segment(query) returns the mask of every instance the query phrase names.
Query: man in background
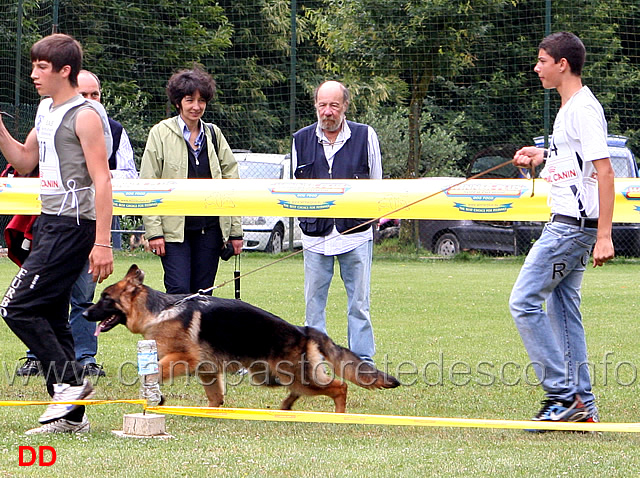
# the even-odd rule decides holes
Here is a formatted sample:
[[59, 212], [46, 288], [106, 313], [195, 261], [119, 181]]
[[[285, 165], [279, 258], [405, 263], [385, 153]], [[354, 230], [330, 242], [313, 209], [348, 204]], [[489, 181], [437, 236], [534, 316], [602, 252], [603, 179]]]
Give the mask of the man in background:
[[[109, 122], [113, 140], [113, 150], [109, 160], [109, 168], [113, 179], [137, 179], [139, 178], [134, 159], [134, 155], [127, 132], [119, 122], [109, 117]], [[86, 98], [101, 102], [101, 83], [99, 77], [93, 73], [87, 70], [81, 70], [78, 77], [79, 92]], [[115, 231], [112, 235], [112, 240], [114, 249], [121, 249], [121, 233]], [[120, 220], [119, 216], [114, 215], [112, 222], [112, 230], [116, 231], [120, 229]]]
[[[370, 313], [370, 277], [373, 247], [373, 227], [369, 224], [362, 226], [366, 219], [299, 218], [303, 233], [306, 319], [305, 324], [326, 333], [326, 308], [329, 288], [332, 280], [335, 260], [340, 263], [340, 273], [348, 296], [348, 344], [350, 349], [363, 360], [372, 362], [375, 351], [375, 345]], [[382, 179], [381, 156], [377, 134], [371, 126], [348, 121], [345, 116], [350, 100], [349, 90], [341, 83], [336, 81], [327, 81], [317, 87], [314, 93], [317, 122], [294, 133], [292, 156], [297, 179]]]

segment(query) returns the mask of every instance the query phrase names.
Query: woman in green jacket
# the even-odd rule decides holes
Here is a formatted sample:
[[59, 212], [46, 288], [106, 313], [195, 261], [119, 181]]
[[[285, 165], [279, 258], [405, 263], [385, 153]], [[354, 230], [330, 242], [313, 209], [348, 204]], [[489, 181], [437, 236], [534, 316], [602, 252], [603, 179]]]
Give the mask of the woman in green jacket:
[[[177, 72], [169, 80], [167, 90], [168, 98], [178, 111], [178, 115], [154, 125], [149, 134], [141, 164], [140, 179], [238, 178], [238, 167], [229, 145], [218, 127], [212, 124], [206, 124], [201, 119], [208, 103], [215, 95], [215, 81], [203, 70], [196, 68]], [[146, 237], [153, 253], [161, 257], [164, 273], [165, 288], [168, 293], [191, 293], [210, 288], [214, 282], [222, 247], [231, 247], [235, 255], [241, 253], [243, 244], [241, 218], [234, 216], [143, 216]]]

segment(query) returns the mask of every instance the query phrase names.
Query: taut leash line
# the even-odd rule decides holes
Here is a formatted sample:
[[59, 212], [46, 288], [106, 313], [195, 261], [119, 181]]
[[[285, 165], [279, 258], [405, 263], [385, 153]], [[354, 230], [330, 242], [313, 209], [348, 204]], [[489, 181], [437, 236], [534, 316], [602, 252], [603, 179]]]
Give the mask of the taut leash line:
[[[450, 189], [457, 187], [471, 180], [479, 178], [493, 171], [501, 168], [511, 163], [512, 159], [507, 161], [476, 174], [457, 183], [418, 199], [408, 204], [401, 206], [378, 217], [369, 220], [359, 225], [340, 233], [341, 236], [349, 233], [356, 229], [376, 222], [385, 217], [403, 210], [421, 202], [431, 198]], [[240, 275], [234, 275], [233, 279], [227, 280], [219, 284], [203, 290], [199, 290], [198, 293], [193, 294], [182, 299], [176, 304], [181, 303], [191, 298], [206, 294], [233, 282], [259, 271], [302, 253], [305, 249], [301, 249], [264, 265]], [[326, 239], [318, 244], [322, 244], [330, 239]]]

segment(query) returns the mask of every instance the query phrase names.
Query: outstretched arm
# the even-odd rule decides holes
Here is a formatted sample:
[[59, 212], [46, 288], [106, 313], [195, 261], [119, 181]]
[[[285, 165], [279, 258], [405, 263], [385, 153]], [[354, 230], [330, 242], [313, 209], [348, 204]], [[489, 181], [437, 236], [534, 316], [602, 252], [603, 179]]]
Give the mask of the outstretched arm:
[[513, 163], [515, 166], [529, 169], [532, 165], [537, 166], [541, 164], [544, 160], [544, 155], [545, 149], [533, 146], [529, 146], [520, 149], [514, 154]]
[[39, 158], [38, 145], [36, 133], [34, 128], [27, 137], [24, 144], [20, 143], [12, 137], [2, 120], [2, 115], [0, 115], [0, 150], [9, 163], [11, 163], [17, 172], [24, 176], [32, 172], [38, 164]]

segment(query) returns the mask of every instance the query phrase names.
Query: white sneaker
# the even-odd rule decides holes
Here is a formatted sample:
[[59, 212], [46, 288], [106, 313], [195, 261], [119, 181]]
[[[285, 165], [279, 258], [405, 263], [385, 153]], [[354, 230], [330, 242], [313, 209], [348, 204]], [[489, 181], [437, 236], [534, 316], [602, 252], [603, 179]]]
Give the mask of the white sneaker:
[[90, 431], [90, 425], [86, 413], [83, 417], [81, 422], [74, 422], [64, 419], [60, 419], [29, 430], [24, 433], [27, 435], [43, 434], [52, 433], [85, 433]]
[[[87, 399], [94, 395], [94, 391], [90, 382], [85, 378], [83, 384], [79, 386], [72, 386], [68, 384], [54, 384], [54, 392], [53, 401], [71, 401]], [[50, 404], [39, 419], [39, 423], [46, 424], [58, 420], [64, 417], [73, 410], [79, 406], [75, 404]]]

